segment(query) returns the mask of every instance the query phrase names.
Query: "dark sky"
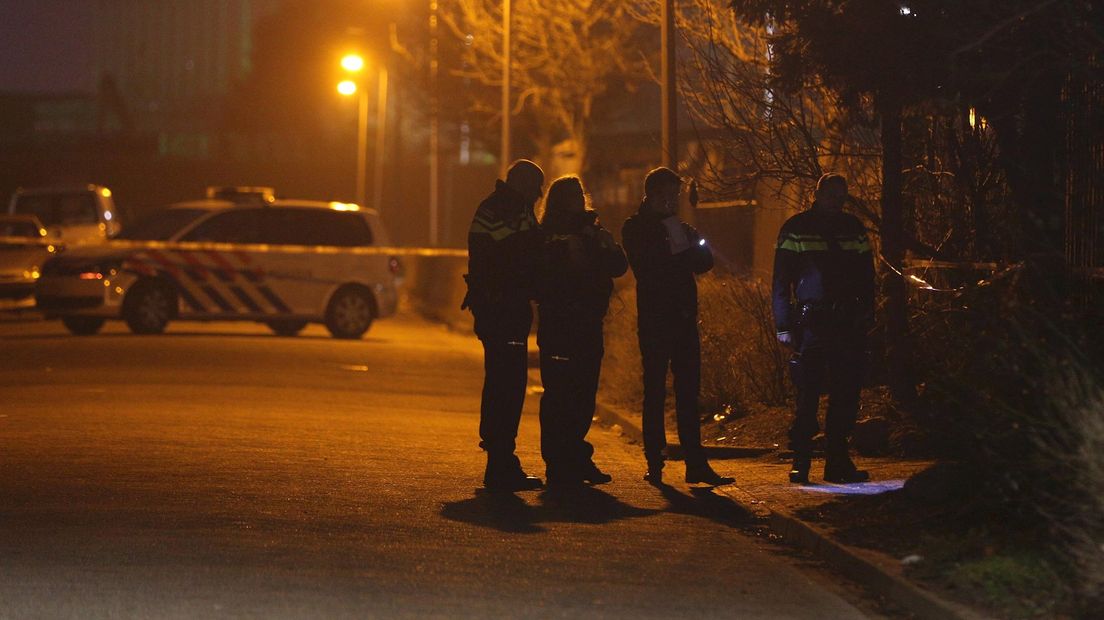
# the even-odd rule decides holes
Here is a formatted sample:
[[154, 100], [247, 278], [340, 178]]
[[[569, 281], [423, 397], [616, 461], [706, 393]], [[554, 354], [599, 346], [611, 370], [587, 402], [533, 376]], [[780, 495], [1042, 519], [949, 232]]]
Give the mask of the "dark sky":
[[91, 0], [0, 0], [0, 92], [56, 92], [93, 90], [91, 47], [92, 31], [92, 15], [95, 2]]

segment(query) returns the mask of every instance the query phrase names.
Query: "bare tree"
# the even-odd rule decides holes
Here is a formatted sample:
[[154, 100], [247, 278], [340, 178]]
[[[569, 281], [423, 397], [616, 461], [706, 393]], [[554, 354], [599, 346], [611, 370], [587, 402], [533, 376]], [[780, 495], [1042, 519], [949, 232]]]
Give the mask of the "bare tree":
[[[634, 66], [637, 61], [630, 51], [639, 23], [628, 17], [629, 0], [515, 0], [512, 15], [512, 115], [527, 111], [536, 119], [531, 139], [537, 144], [542, 157], [548, 157], [553, 145], [565, 141], [572, 142], [580, 169], [585, 168], [595, 102], [606, 93], [611, 83], [618, 81], [631, 83], [639, 73]], [[452, 11], [444, 15], [444, 21], [466, 44], [465, 67], [456, 74], [490, 86], [501, 86], [503, 55], [503, 31], [501, 3], [495, 0], [457, 0]], [[477, 102], [480, 111], [498, 116], [502, 112], [488, 102]]]
[[[815, 82], [792, 94], [779, 88], [770, 69], [771, 49], [767, 27], [743, 22], [720, 0], [683, 0], [676, 18], [685, 52], [679, 66], [679, 89], [703, 147], [691, 165], [699, 170], [700, 179], [709, 191], [720, 197], [771, 191], [788, 207], [802, 206], [819, 176], [828, 169], [848, 175], [867, 220], [877, 222], [877, 212], [868, 206], [876, 203], [880, 161], [877, 134], [869, 120], [845, 112], [833, 91]], [[637, 5], [633, 16], [647, 23], [659, 23], [658, 8], [652, 2]]]

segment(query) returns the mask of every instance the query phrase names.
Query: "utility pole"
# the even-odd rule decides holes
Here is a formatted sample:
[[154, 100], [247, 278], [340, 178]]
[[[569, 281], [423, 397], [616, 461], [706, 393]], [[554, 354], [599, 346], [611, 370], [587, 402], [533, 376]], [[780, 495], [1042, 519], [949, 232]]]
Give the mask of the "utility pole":
[[511, 86], [511, 31], [512, 21], [511, 0], [503, 0], [503, 55], [501, 104], [502, 108], [502, 118], [500, 164], [500, 177], [504, 180], [510, 162], [511, 142], [510, 96]]
[[677, 171], [678, 160], [677, 117], [676, 53], [677, 49], [675, 15], [675, 0], [662, 0], [661, 23], [661, 100], [662, 128], [662, 165]]
[[430, 109], [430, 157], [429, 166], [430, 170], [429, 225], [429, 246], [437, 246], [439, 242], [439, 137], [440, 130], [439, 115], [439, 86], [438, 75], [439, 71], [438, 28], [438, 0], [430, 0], [429, 34], [430, 38], [430, 82], [431, 96]]
[[385, 148], [387, 120], [388, 96], [389, 79], [387, 67], [381, 65], [379, 72], [378, 85], [377, 112], [377, 123], [375, 141], [374, 179], [373, 188], [373, 202], [371, 206], [376, 209], [382, 211], [384, 176]]
[[356, 204], [364, 206], [366, 198], [367, 137], [368, 111], [368, 98], [367, 89], [359, 87], [358, 111], [358, 134], [356, 188]]

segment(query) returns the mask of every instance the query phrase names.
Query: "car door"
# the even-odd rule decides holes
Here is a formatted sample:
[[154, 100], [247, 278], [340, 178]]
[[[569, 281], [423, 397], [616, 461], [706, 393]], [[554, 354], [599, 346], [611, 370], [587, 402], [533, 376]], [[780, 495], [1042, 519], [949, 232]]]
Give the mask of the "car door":
[[162, 253], [161, 262], [176, 267], [168, 271], [181, 293], [181, 312], [225, 318], [252, 318], [291, 313], [291, 308], [272, 291], [264, 249], [259, 244], [266, 208], [234, 208], [219, 212], [203, 221], [178, 240], [184, 244]]
[[281, 297], [296, 314], [316, 319], [321, 317], [320, 300], [324, 298], [332, 285], [322, 274], [323, 266], [332, 255], [332, 249], [322, 248], [318, 234], [316, 213], [319, 209], [278, 206], [267, 210], [262, 231], [262, 241], [269, 249], [265, 259], [269, 269], [270, 285], [275, 294]]

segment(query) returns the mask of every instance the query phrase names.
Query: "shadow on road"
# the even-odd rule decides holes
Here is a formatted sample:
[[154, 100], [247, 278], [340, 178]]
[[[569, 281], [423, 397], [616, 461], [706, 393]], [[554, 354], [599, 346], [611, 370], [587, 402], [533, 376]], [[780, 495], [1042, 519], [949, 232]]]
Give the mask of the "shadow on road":
[[731, 498], [716, 493], [713, 488], [689, 487], [689, 494], [684, 493], [672, 486], [665, 484], [655, 486], [667, 501], [669, 512], [706, 518], [731, 527], [743, 527], [755, 524], [757, 517]]
[[479, 489], [472, 498], [443, 504], [441, 515], [447, 519], [514, 533], [538, 533], [547, 531], [539, 524], [557, 522], [600, 524], [624, 519], [651, 516], [659, 511], [632, 506], [607, 493], [589, 486], [545, 490], [538, 495], [539, 505], [532, 506], [519, 496], [509, 493], [494, 493]]
[[493, 493], [480, 489], [475, 491], [475, 496], [469, 499], [444, 503], [440, 513], [446, 519], [487, 527], [510, 533], [537, 533], [546, 531], [537, 525], [537, 509], [528, 505], [523, 499], [512, 493]]

